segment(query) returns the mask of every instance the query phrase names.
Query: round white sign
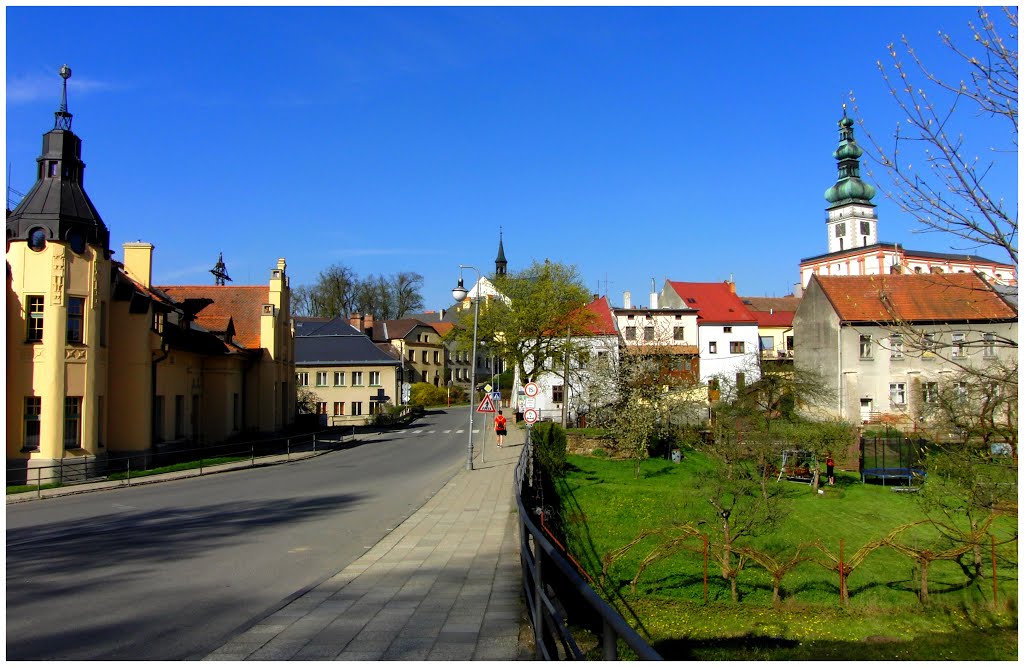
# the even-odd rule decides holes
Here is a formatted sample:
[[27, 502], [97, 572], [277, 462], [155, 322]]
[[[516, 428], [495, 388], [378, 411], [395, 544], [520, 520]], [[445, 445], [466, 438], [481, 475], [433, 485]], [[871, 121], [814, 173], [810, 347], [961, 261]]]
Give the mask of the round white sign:
[[528, 424], [532, 424], [538, 421], [539, 417], [538, 410], [530, 408], [532, 409], [526, 409], [523, 414], [523, 418]]
[[524, 385], [524, 391], [527, 397], [534, 397], [538, 395], [540, 390], [538, 384], [531, 382]]

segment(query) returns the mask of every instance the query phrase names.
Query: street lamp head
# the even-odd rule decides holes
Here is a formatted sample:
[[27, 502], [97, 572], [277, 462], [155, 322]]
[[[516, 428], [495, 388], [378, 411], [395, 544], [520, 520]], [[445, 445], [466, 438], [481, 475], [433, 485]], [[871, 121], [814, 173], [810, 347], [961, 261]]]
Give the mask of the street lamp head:
[[457, 287], [452, 290], [452, 295], [456, 302], [460, 303], [467, 297], [468, 293], [464, 286], [464, 280], [460, 277]]

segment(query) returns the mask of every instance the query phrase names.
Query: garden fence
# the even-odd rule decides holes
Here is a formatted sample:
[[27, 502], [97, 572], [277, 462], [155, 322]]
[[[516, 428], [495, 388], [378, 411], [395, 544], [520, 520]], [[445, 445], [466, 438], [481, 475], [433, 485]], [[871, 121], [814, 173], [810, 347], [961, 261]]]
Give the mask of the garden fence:
[[528, 428], [526, 442], [515, 470], [515, 494], [518, 512], [523, 587], [529, 619], [534, 632], [537, 660], [585, 659], [585, 655], [573, 633], [569, 609], [583, 610], [579, 615], [599, 619], [602, 660], [618, 660], [618, 640], [622, 639], [642, 660], [659, 660], [663, 659], [582, 577], [576, 567], [567, 560], [534, 518], [544, 511], [543, 507], [525, 503], [524, 496], [532, 497], [526, 492], [537, 483], [540, 466], [536, 462]]

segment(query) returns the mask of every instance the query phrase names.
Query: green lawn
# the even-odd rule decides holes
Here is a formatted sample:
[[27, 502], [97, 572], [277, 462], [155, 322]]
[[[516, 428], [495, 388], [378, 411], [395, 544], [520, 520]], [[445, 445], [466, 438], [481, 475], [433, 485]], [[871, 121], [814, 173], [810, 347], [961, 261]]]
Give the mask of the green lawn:
[[[162, 467], [144, 470], [132, 470], [130, 474], [131, 479], [163, 473], [211, 467], [221, 464], [245, 460], [249, 460], [251, 456], [226, 456], [220, 457], [210, 458], [198, 461], [185, 462]], [[113, 480], [120, 480], [129, 478], [129, 473], [125, 472], [116, 472], [108, 475], [106, 479]]]
[[[612, 565], [604, 592], [630, 618], [635, 614], [646, 633], [667, 657], [714, 659], [803, 659], [822, 658], [979, 659], [1016, 657], [1017, 542], [998, 548], [999, 605], [993, 610], [990, 552], [985, 550], [986, 577], [973, 584], [956, 561], [934, 562], [929, 573], [930, 605], [925, 610], [918, 600], [919, 571], [911, 559], [886, 546], [873, 551], [849, 577], [850, 603], [840, 605], [838, 574], [808, 561], [797, 566], [782, 582], [783, 601], [778, 608], [772, 606], [771, 576], [752, 562], [739, 574], [740, 603], [732, 602], [728, 584], [713, 561], [708, 564], [708, 603], [704, 602], [703, 560], [699, 540], [691, 539], [672, 555], [653, 564], [641, 575], [634, 593], [629, 585], [643, 558], [662, 542], [650, 537]], [[570, 455], [570, 470], [560, 488], [570, 551], [596, 579], [600, 576], [602, 556], [632, 541], [641, 531], [709, 520], [706, 501], [693, 483], [696, 471], [710, 464], [700, 454], [689, 453], [680, 465], [658, 459], [644, 462], [640, 479], [634, 477], [633, 462]], [[824, 495], [813, 495], [808, 485], [785, 481], [787, 516], [778, 527], [747, 542], [774, 554], [793, 553], [797, 544], [819, 540], [837, 555], [841, 538], [846, 562], [865, 543], [884, 536], [893, 528], [925, 517], [916, 497], [878, 486], [861, 484], [857, 475], [840, 476], [835, 487], [824, 487]], [[1007, 537], [1017, 533], [1016, 517], [1000, 519], [995, 526], [996, 534]], [[936, 538], [920, 528], [904, 541], [922, 543]], [[953, 634], [973, 633], [969, 643], [953, 641]], [[822, 561], [817, 549], [809, 552]], [[706, 533], [709, 524], [698, 525]]]

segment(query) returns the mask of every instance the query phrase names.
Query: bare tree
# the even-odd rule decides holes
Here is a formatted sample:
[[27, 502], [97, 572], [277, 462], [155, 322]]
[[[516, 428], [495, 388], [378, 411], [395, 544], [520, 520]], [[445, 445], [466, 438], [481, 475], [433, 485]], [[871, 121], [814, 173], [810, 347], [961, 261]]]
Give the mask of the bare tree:
[[[896, 126], [891, 145], [873, 138], [862, 117], [858, 119], [868, 139], [868, 155], [881, 169], [889, 184], [878, 183], [888, 196], [922, 225], [922, 231], [950, 233], [962, 239], [967, 250], [990, 247], [1005, 253], [1016, 267], [1018, 261], [1016, 192], [1007, 193], [1012, 199], [1008, 203], [1001, 193], [993, 192], [992, 170], [1007, 163], [1016, 170], [1018, 61], [1016, 8], [1006, 7], [992, 14], [983, 8], [978, 10], [979, 22], [968, 22], [970, 37], [968, 47], [940, 30], [940, 39], [961, 61], [965, 71], [959, 80], [941, 77], [920, 58], [905, 35], [900, 43], [911, 64], [907, 65], [894, 44], [889, 44], [889, 66], [877, 63], [887, 88], [907, 121]], [[993, 125], [1004, 138], [1003, 144], [989, 147], [991, 158], [971, 155], [975, 148], [967, 137], [972, 127], [976, 129], [983, 123]], [[1013, 160], [996, 161], [995, 154], [1013, 153]], [[859, 113], [851, 91], [855, 112]]]
[[395, 318], [402, 318], [411, 313], [419, 311], [423, 308], [424, 303], [421, 291], [424, 279], [421, 274], [409, 271], [403, 271], [396, 274], [392, 279], [393, 283], [395, 310]]

